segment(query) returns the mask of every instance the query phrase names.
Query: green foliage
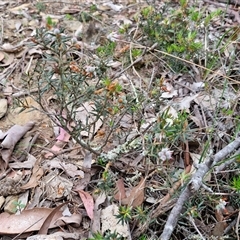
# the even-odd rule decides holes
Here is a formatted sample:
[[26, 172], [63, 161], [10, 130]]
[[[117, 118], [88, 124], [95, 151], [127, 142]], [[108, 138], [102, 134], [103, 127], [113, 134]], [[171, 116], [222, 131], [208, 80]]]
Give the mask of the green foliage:
[[128, 206], [120, 206], [119, 209], [118, 215], [116, 215], [116, 216], [122, 224], [126, 224], [129, 223], [129, 222], [132, 218], [132, 207]]
[[47, 16], [46, 21], [46, 27], [49, 29], [53, 28], [56, 24], [56, 22], [49, 16]]
[[[144, 33], [152, 43], [158, 42], [158, 49], [165, 52], [187, 60], [193, 60], [198, 57], [202, 55], [203, 51], [203, 46], [200, 40], [201, 35], [201, 31], [204, 31], [203, 26], [206, 28], [213, 19], [221, 14], [221, 11], [218, 10], [209, 14], [207, 17], [204, 17], [203, 10], [196, 9], [188, 5], [188, 1], [184, 0], [180, 0], [180, 5], [173, 8], [171, 2], [165, 4], [165, 8], [160, 11], [159, 10], [155, 10], [152, 6], [148, 6], [142, 9], [140, 19], [140, 26]], [[165, 57], [168, 63], [174, 70], [179, 71], [184, 67], [182, 62], [173, 58]]]
[[90, 240], [123, 240], [124, 238], [119, 234], [115, 231], [112, 233], [109, 231], [107, 231], [103, 234], [99, 233], [95, 233], [93, 234], [93, 238], [88, 239]]
[[[93, 60], [79, 63], [75, 61], [73, 57], [75, 49], [75, 40], [63, 34], [61, 29], [46, 30], [42, 28], [37, 30], [36, 36], [34, 41], [49, 52], [45, 52], [43, 58], [38, 61], [34, 74], [37, 80], [31, 81], [27, 81], [37, 83], [38, 93], [36, 100], [42, 108], [53, 120], [56, 124], [60, 125], [70, 132], [72, 137], [84, 148], [98, 155], [101, 153], [101, 148], [105, 146], [111, 134], [117, 127], [119, 117], [129, 111], [134, 103], [130, 94], [126, 98], [122, 97], [123, 89], [121, 85], [116, 81], [112, 81], [106, 74], [107, 68], [103, 61], [98, 62]], [[102, 143], [97, 146], [92, 144], [93, 132], [96, 126], [98, 120], [109, 126], [108, 131], [103, 139]], [[57, 104], [56, 114], [49, 114], [48, 110], [44, 108], [43, 100], [50, 91], [54, 93], [54, 103]], [[112, 56], [116, 43], [109, 41], [105, 45], [98, 48], [97, 52], [101, 58]], [[78, 117], [79, 115], [78, 109], [86, 109], [85, 103], [91, 103], [92, 108], [91, 115], [86, 117], [86, 122], [79, 121]], [[81, 131], [88, 132], [88, 137], [83, 139], [81, 135]], [[73, 123], [70, 131], [68, 126], [69, 122]], [[52, 24], [51, 17], [47, 23]], [[107, 185], [105, 181], [103, 185]], [[90, 121], [92, 119], [95, 121]]]
[[134, 59], [135, 59], [141, 55], [142, 54], [142, 50], [140, 49], [134, 49], [136, 48], [132, 49], [132, 55]]
[[231, 181], [231, 185], [234, 190], [238, 192], [240, 192], [240, 176], [236, 177], [233, 177], [233, 180]]
[[121, 27], [119, 30], [120, 35], [121, 34], [125, 34], [129, 28], [129, 24], [125, 24], [122, 26]]
[[100, 46], [97, 48], [97, 53], [99, 57], [104, 58], [108, 57], [112, 57], [116, 46], [116, 43], [111, 41], [108, 41], [104, 44], [106, 45]]
[[190, 140], [190, 139], [192, 135], [191, 130], [190, 130], [188, 125], [186, 125], [186, 119], [187, 121], [189, 115], [185, 111], [179, 112], [177, 117], [172, 116], [168, 109], [162, 113], [158, 118], [158, 120], [153, 126], [153, 131], [148, 134], [146, 134], [145, 138], [146, 138], [148, 149], [149, 154], [155, 158], [159, 159], [158, 154], [160, 149], [167, 147], [165, 146], [173, 145], [177, 146], [180, 142], [185, 142], [186, 140]]
[[134, 219], [135, 219], [139, 222], [143, 224], [145, 222], [146, 222], [149, 216], [148, 217], [146, 208], [144, 211], [143, 207], [139, 206], [135, 208], [134, 211]]
[[73, 20], [75, 18], [70, 14], [66, 14], [65, 17], [67, 20]]
[[97, 5], [93, 4], [90, 6], [90, 11], [93, 12], [97, 11]]
[[19, 201], [14, 201], [13, 203], [15, 206], [15, 212], [20, 211], [20, 212], [24, 209], [26, 205], [21, 202], [21, 200]]
[[82, 12], [81, 13], [78, 17], [78, 20], [81, 22], [90, 22], [88, 21], [92, 20], [92, 18], [89, 13], [88, 13], [84, 11]]
[[110, 171], [108, 171], [107, 166], [105, 170], [102, 174], [102, 177], [100, 181], [99, 181], [97, 185], [100, 190], [109, 194], [112, 194], [114, 186], [114, 178]]
[[37, 1], [35, 5], [35, 6], [39, 13], [40, 12], [44, 12], [46, 9], [46, 4], [45, 3], [41, 1]]
[[145, 235], [141, 235], [139, 238], [139, 240], [148, 240], [149, 239], [147, 235], [143, 234]]

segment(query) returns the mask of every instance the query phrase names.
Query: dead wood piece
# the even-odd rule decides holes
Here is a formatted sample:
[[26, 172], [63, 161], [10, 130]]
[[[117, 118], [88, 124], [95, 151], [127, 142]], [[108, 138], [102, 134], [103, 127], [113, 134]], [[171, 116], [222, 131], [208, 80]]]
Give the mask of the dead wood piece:
[[188, 199], [188, 198], [194, 194], [198, 191], [202, 184], [202, 180], [208, 171], [212, 168], [218, 163], [230, 154], [236, 149], [240, 146], [240, 138], [238, 138], [229, 144], [217, 153], [211, 158], [205, 162], [199, 164], [199, 167], [195, 173], [193, 174], [191, 179], [181, 194], [176, 204], [172, 210], [170, 214], [164, 227], [164, 229], [160, 237], [161, 240], [166, 240], [170, 239], [171, 236], [173, 231], [177, 224], [178, 219], [184, 204]]

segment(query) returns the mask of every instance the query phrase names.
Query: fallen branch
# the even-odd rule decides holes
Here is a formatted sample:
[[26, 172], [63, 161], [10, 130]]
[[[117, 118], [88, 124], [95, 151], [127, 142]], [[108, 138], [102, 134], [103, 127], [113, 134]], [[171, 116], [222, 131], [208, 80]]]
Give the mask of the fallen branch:
[[202, 180], [208, 171], [212, 168], [218, 163], [230, 154], [236, 149], [240, 146], [240, 138], [238, 138], [229, 144], [207, 161], [199, 164], [199, 168], [197, 170], [193, 175], [190, 181], [187, 185], [186, 187], [181, 194], [176, 204], [172, 210], [169, 216], [165, 225], [162, 233], [160, 237], [161, 240], [166, 240], [170, 239], [171, 236], [173, 231], [177, 224], [178, 219], [184, 204], [188, 199], [188, 198], [194, 194], [198, 191], [202, 184]]

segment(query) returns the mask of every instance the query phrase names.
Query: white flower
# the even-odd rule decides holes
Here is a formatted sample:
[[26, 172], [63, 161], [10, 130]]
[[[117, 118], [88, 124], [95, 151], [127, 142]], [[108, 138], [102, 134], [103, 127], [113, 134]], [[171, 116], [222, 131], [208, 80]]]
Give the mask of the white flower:
[[220, 199], [219, 203], [216, 207], [216, 209], [217, 211], [224, 210], [227, 203], [227, 202], [221, 199]]
[[56, 35], [60, 34], [60, 30], [57, 28], [55, 28], [53, 32], [54, 32], [55, 36]]
[[117, 34], [117, 32], [113, 32], [107, 35], [107, 39], [111, 40], [109, 41], [116, 42], [118, 39], [119, 41], [120, 36], [121, 35]]
[[171, 154], [172, 156], [173, 151], [171, 151], [167, 148], [163, 148], [158, 154], [159, 158], [163, 161], [172, 159], [171, 158]]

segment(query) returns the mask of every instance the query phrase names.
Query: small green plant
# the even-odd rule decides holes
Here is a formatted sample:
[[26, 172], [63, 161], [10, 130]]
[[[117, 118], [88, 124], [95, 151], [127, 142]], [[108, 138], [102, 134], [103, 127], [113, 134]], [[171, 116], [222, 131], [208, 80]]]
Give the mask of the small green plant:
[[184, 111], [180, 112], [175, 116], [172, 115], [169, 109], [166, 109], [158, 118], [158, 119], [153, 125], [153, 130], [154, 134], [146, 134], [145, 136], [148, 147], [149, 145], [148, 151], [150, 155], [154, 158], [164, 160], [171, 160], [171, 151], [166, 149], [166, 146], [169, 146], [169, 144], [176, 145], [176, 146], [181, 142], [185, 142], [186, 140], [190, 140], [191, 134], [193, 130], [190, 130], [189, 126], [185, 123], [188, 118], [188, 113]]
[[46, 26], [48, 29], [52, 29], [56, 24], [55, 20], [54, 22], [53, 19], [49, 16], [47, 16], [46, 21]]
[[17, 201], [14, 201], [13, 203], [15, 206], [15, 212], [20, 211], [20, 212], [24, 209], [26, 205], [21, 202], [21, 200]]
[[[140, 19], [140, 26], [144, 33], [152, 43], [158, 43], [158, 49], [165, 52], [181, 58], [193, 61], [203, 56], [203, 48], [200, 32], [204, 31], [203, 27], [207, 28], [213, 19], [220, 16], [221, 11], [217, 10], [218, 11], [213, 12], [206, 17], [204, 15], [199, 9], [189, 6], [188, 1], [182, 0], [179, 5], [172, 8], [172, 3], [166, 3], [164, 7], [161, 11], [155, 10], [152, 6], [148, 6], [142, 9]], [[171, 57], [166, 56], [165, 58], [170, 66], [175, 70], [179, 71], [184, 68], [184, 64], [180, 61]]]
[[98, 56], [103, 58], [108, 57], [112, 57], [113, 54], [116, 46], [116, 43], [111, 41], [107, 41], [107, 43], [105, 45], [101, 46], [100, 45], [97, 49], [97, 52]]
[[67, 20], [73, 20], [75, 18], [70, 14], [66, 14], [65, 17]]
[[129, 28], [129, 24], [123, 24], [125, 25], [121, 26], [120, 30], [119, 28], [119, 33], [122, 34], [126, 33]]
[[90, 11], [93, 12], [97, 11], [97, 5], [96, 4], [92, 4], [90, 7]]
[[134, 59], [135, 59], [141, 55], [142, 54], [142, 50], [140, 49], [132, 49], [132, 55]]
[[101, 179], [98, 183], [97, 185], [100, 190], [109, 194], [111, 194], [114, 188], [114, 180], [113, 176], [109, 170], [108, 171], [108, 166], [109, 166], [107, 163], [105, 170], [102, 174], [102, 178]]
[[46, 9], [46, 4], [44, 2], [40, 1], [38, 1], [35, 5], [35, 6], [39, 13], [42, 12], [44, 12]]
[[132, 207], [128, 206], [120, 206], [119, 209], [118, 215], [116, 215], [116, 216], [122, 224], [126, 224], [129, 223], [129, 222], [132, 218]]
[[88, 239], [90, 240], [123, 240], [124, 238], [119, 234], [115, 231], [112, 233], [109, 231], [107, 231], [103, 234], [102, 234], [98, 232], [99, 233], [94, 233], [93, 236], [93, 238]]
[[[34, 98], [40, 105], [43, 111], [51, 117], [56, 124], [62, 126], [65, 130], [70, 132], [72, 137], [84, 148], [99, 156], [102, 148], [106, 145], [112, 133], [119, 125], [119, 120], [126, 112], [130, 112], [134, 102], [134, 97], [130, 94], [126, 95], [123, 91], [123, 87], [118, 81], [114, 81], [107, 77], [106, 72], [107, 68], [103, 60], [96, 63], [93, 59], [89, 61], [79, 63], [72, 58], [72, 52], [76, 50], [74, 39], [63, 34], [60, 29], [54, 29], [50, 27], [46, 29], [42, 28], [37, 30], [36, 36], [33, 42], [39, 44], [48, 51], [38, 63], [33, 74], [37, 79], [38, 95]], [[55, 114], [49, 114], [43, 103], [43, 98], [51, 91], [52, 91], [58, 104]], [[103, 58], [112, 57], [116, 44], [115, 42], [108, 41], [105, 45], [98, 48], [96, 53]], [[95, 145], [92, 141], [95, 133], [97, 124], [107, 125], [107, 131], [102, 140], [102, 144]], [[89, 109], [85, 112], [89, 112], [83, 121], [80, 114], [87, 105]], [[47, 24], [53, 25], [50, 17]], [[80, 133], [85, 132], [84, 139]], [[34, 82], [30, 79], [27, 79], [27, 82]], [[71, 123], [71, 132], [68, 124]], [[104, 181], [105, 186], [107, 181]]]
[[134, 211], [134, 219], [135, 219], [139, 222], [143, 224], [148, 219], [147, 210], [140, 206], [139, 206], [135, 208]]
[[88, 12], [83, 11], [82, 13], [81, 11], [81, 13], [78, 18], [78, 20], [81, 22], [85, 22], [83, 23], [88, 22], [91, 20], [92, 20], [92, 18]]
[[233, 180], [231, 182], [231, 186], [235, 191], [240, 192], [240, 176], [236, 177], [233, 177]]

